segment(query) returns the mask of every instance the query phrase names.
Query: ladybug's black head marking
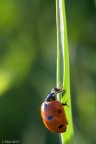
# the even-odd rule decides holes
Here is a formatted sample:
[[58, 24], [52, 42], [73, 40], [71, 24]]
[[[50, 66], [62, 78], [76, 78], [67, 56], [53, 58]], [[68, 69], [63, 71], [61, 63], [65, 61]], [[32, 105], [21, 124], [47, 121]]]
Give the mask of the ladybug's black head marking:
[[50, 102], [48, 101], [56, 100], [56, 94], [62, 92], [62, 89], [60, 88], [53, 88], [49, 94], [47, 96], [45, 100], [45, 101]]

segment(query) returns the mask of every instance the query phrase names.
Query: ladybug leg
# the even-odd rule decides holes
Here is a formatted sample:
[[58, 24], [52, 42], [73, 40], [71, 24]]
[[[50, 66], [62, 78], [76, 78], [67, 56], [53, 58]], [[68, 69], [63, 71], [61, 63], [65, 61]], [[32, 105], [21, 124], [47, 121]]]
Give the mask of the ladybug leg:
[[64, 103], [62, 103], [62, 106], [68, 106], [67, 102], [68, 104], [68, 101]]
[[69, 125], [68, 121], [67, 120], [67, 125]]
[[62, 103], [62, 106], [67, 106], [69, 105], [65, 102], [66, 103]]

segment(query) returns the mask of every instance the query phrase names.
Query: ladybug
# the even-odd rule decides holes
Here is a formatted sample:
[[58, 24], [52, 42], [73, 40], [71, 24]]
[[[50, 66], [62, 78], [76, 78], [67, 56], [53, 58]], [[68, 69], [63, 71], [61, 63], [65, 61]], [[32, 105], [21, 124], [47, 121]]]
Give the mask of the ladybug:
[[57, 133], [62, 133], [66, 131], [67, 125], [68, 124], [65, 113], [63, 106], [68, 104], [66, 103], [61, 103], [60, 101], [56, 100], [56, 94], [62, 92], [62, 89], [60, 88], [53, 88], [49, 94], [47, 96], [45, 100], [41, 106], [41, 116], [43, 120], [43, 122], [45, 126], [46, 127], [51, 131]]

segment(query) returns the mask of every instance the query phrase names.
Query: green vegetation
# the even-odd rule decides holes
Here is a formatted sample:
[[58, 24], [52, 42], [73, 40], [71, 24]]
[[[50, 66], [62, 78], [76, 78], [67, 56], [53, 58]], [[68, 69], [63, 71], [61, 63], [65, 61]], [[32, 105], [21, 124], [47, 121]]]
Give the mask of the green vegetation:
[[[66, 107], [64, 108], [66, 113], [67, 119], [69, 124], [67, 125], [67, 129], [65, 133], [61, 134], [62, 140], [62, 144], [73, 144], [74, 142], [73, 130], [72, 117], [71, 103], [70, 94], [70, 80], [69, 63], [69, 57], [68, 46], [67, 29], [66, 20], [65, 5], [63, 0], [56, 0], [56, 13], [57, 29], [57, 86], [58, 86], [62, 85], [63, 82], [63, 85], [63, 86], [66, 91], [65, 95], [63, 95], [62, 100], [63, 104], [64, 102], [68, 102], [68, 106], [66, 109]], [[58, 99], [60, 100], [61, 96], [60, 94]]]
[[[0, 144], [2, 140], [20, 140], [21, 144], [61, 144], [61, 139], [58, 134], [53, 133], [49, 131], [44, 127], [40, 114], [40, 107], [47, 94], [52, 88], [56, 86], [56, 8], [55, 1], [49, 0], [48, 1], [40, 0], [33, 1], [27, 0], [1, 0], [0, 3]], [[96, 139], [95, 137], [96, 133], [96, 128], [95, 124], [96, 120], [95, 116], [96, 100], [96, 38], [95, 34], [96, 22], [96, 1], [87, 0], [75, 1], [69, 0], [65, 1], [66, 5], [67, 31], [68, 29], [68, 41], [70, 57], [70, 71], [71, 79], [70, 79], [72, 107], [74, 127], [74, 132], [76, 144], [96, 144]], [[66, 108], [66, 113], [69, 108]], [[66, 101], [65, 96], [63, 100]]]

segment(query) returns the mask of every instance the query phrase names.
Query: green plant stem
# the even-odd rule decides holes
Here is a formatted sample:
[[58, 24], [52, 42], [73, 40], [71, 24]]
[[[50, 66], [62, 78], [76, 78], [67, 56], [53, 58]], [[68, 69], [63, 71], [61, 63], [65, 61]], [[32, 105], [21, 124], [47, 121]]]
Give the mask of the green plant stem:
[[[59, 2], [60, 1], [56, 0], [56, 17], [57, 31], [57, 87], [60, 87], [63, 83], [63, 72], [62, 74], [63, 66], [63, 58], [62, 47], [61, 36], [60, 32], [61, 34], [60, 27], [60, 17], [59, 6]], [[58, 94], [57, 98], [60, 102], [61, 99], [60, 94]]]
[[71, 106], [70, 89], [70, 80], [69, 63], [69, 57], [68, 44], [67, 31], [66, 18], [65, 9], [65, 5], [64, 0], [56, 0], [56, 15], [57, 31], [57, 86], [61, 86], [62, 82], [65, 90], [66, 88], [66, 93], [62, 99], [61, 98], [59, 94], [58, 99], [59, 100], [63, 102], [69, 101], [68, 102], [68, 106], [70, 107], [66, 107], [64, 108], [65, 110], [66, 115], [69, 125], [67, 125], [67, 129], [65, 133], [61, 134], [62, 139], [62, 143], [65, 144], [74, 144], [73, 131], [72, 114]]

